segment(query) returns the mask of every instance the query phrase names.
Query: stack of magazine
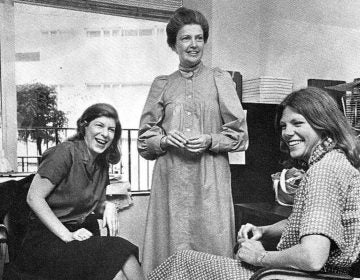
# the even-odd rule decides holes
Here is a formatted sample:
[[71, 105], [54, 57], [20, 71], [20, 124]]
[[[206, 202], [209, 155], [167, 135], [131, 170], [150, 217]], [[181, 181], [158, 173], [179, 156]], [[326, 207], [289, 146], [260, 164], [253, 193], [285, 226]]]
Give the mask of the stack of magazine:
[[261, 77], [252, 79], [244, 80], [243, 83], [242, 102], [249, 103], [279, 104], [288, 94], [292, 92], [293, 86], [293, 81], [287, 78], [278, 78], [266, 76]]

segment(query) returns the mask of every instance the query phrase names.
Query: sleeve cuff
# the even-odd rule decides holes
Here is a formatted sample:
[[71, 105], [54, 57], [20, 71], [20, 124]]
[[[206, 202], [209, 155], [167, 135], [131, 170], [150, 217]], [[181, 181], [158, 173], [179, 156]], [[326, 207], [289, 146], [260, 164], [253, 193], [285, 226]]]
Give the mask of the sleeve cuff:
[[163, 135], [159, 135], [152, 137], [148, 142], [149, 150], [150, 150], [154, 151], [156, 155], [160, 155], [166, 153], [166, 151], [162, 149], [161, 150], [160, 143], [161, 139], [165, 136]]
[[220, 143], [219, 136], [216, 134], [210, 134], [211, 138], [211, 144], [209, 148], [210, 151], [217, 153], [220, 151]]

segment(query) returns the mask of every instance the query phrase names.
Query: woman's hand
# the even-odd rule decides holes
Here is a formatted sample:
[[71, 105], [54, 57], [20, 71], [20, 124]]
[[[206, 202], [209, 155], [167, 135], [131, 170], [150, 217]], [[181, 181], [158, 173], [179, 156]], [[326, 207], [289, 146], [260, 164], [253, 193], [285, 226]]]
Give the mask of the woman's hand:
[[71, 232], [71, 236], [69, 240], [64, 240], [62, 241], [68, 242], [76, 240], [79, 241], [83, 241], [90, 238], [90, 237], [94, 235], [91, 232], [84, 228], [81, 228], [74, 232]]
[[114, 203], [110, 202], [106, 202], [105, 207], [105, 209], [103, 215], [103, 227], [108, 226], [109, 234], [111, 236], [115, 236], [118, 234], [120, 227], [116, 206]]
[[254, 240], [258, 240], [262, 238], [263, 234], [263, 232], [262, 228], [249, 223], [246, 224], [241, 226], [241, 227], [238, 233], [237, 241], [241, 243], [242, 242], [245, 240], [249, 239], [249, 232], [250, 234], [251, 232], [252, 236], [250, 239]]
[[31, 208], [48, 229], [65, 242], [70, 242], [75, 240], [82, 241], [87, 239], [91, 237], [92, 233], [87, 230], [82, 228], [74, 232], [70, 232], [56, 216], [48, 204], [46, 200], [48, 196], [53, 190], [55, 186], [49, 179], [41, 177], [39, 174], [36, 174], [32, 182], [27, 195], [27, 202]]
[[181, 132], [176, 130], [171, 130], [171, 131], [167, 133], [167, 135], [163, 137], [160, 144], [162, 149], [166, 150], [165, 149], [170, 146], [178, 148], [184, 148], [186, 143], [187, 143], [187, 139], [185, 135]]
[[195, 137], [189, 138], [186, 144], [186, 149], [191, 152], [194, 153], [202, 153], [206, 150], [208, 149], [211, 144], [212, 140], [211, 136], [207, 134], [202, 134], [202, 135]]
[[237, 253], [237, 256], [240, 260], [253, 265], [257, 266], [261, 265], [258, 260], [263, 253], [265, 253], [265, 250], [260, 241], [253, 240], [251, 239], [247, 239], [240, 243], [239, 249]]

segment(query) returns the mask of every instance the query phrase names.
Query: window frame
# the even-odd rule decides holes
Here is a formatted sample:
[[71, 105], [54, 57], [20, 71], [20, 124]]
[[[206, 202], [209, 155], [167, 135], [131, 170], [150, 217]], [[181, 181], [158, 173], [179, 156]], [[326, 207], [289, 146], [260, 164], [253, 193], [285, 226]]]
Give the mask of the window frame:
[[[144, 8], [129, 4], [137, 2], [136, 1], [124, 0], [116, 0], [120, 2], [115, 4], [114, 0], [105, 0], [101, 1], [95, 0], [4, 0], [0, 2], [0, 118], [0, 154], [4, 156], [9, 162], [13, 170], [11, 173], [17, 173], [17, 104], [16, 93], [15, 70], [15, 36], [14, 7], [15, 3], [34, 5], [73, 10], [118, 16], [161, 21], [165, 22], [172, 16], [175, 9], [183, 5], [183, 0], [175, 0], [163, 2], [167, 4], [162, 7], [156, 5], [157, 2], [160, 3], [165, 0], [153, 0], [150, 4], [150, 0]], [[173, 4], [178, 4], [172, 7], [168, 3]], [[128, 5], [123, 4], [128, 2]], [[0, 170], [1, 173], [5, 170]]]

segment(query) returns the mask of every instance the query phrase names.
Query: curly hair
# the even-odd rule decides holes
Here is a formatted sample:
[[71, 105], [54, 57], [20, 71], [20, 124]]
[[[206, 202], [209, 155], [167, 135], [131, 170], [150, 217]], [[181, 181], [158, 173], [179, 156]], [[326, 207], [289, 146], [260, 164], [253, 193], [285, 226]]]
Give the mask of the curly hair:
[[89, 124], [93, 120], [100, 117], [107, 117], [113, 119], [115, 122], [115, 131], [114, 138], [111, 144], [105, 152], [98, 157], [100, 161], [104, 161], [107, 163], [115, 164], [120, 161], [121, 155], [118, 145], [121, 135], [122, 130], [118, 114], [115, 108], [109, 104], [103, 103], [97, 103], [92, 105], [85, 110], [81, 116], [77, 121], [77, 133], [73, 136], [68, 139], [70, 141], [79, 140], [83, 140], [85, 136], [85, 129]]
[[200, 25], [203, 31], [204, 39], [205, 44], [208, 40], [209, 34], [209, 25], [207, 20], [203, 14], [198, 11], [181, 7], [176, 10], [174, 15], [170, 19], [168, 23], [166, 28], [167, 38], [167, 43], [171, 49], [175, 49], [176, 39], [177, 35], [179, 31], [183, 26], [188, 25], [195, 24]]

